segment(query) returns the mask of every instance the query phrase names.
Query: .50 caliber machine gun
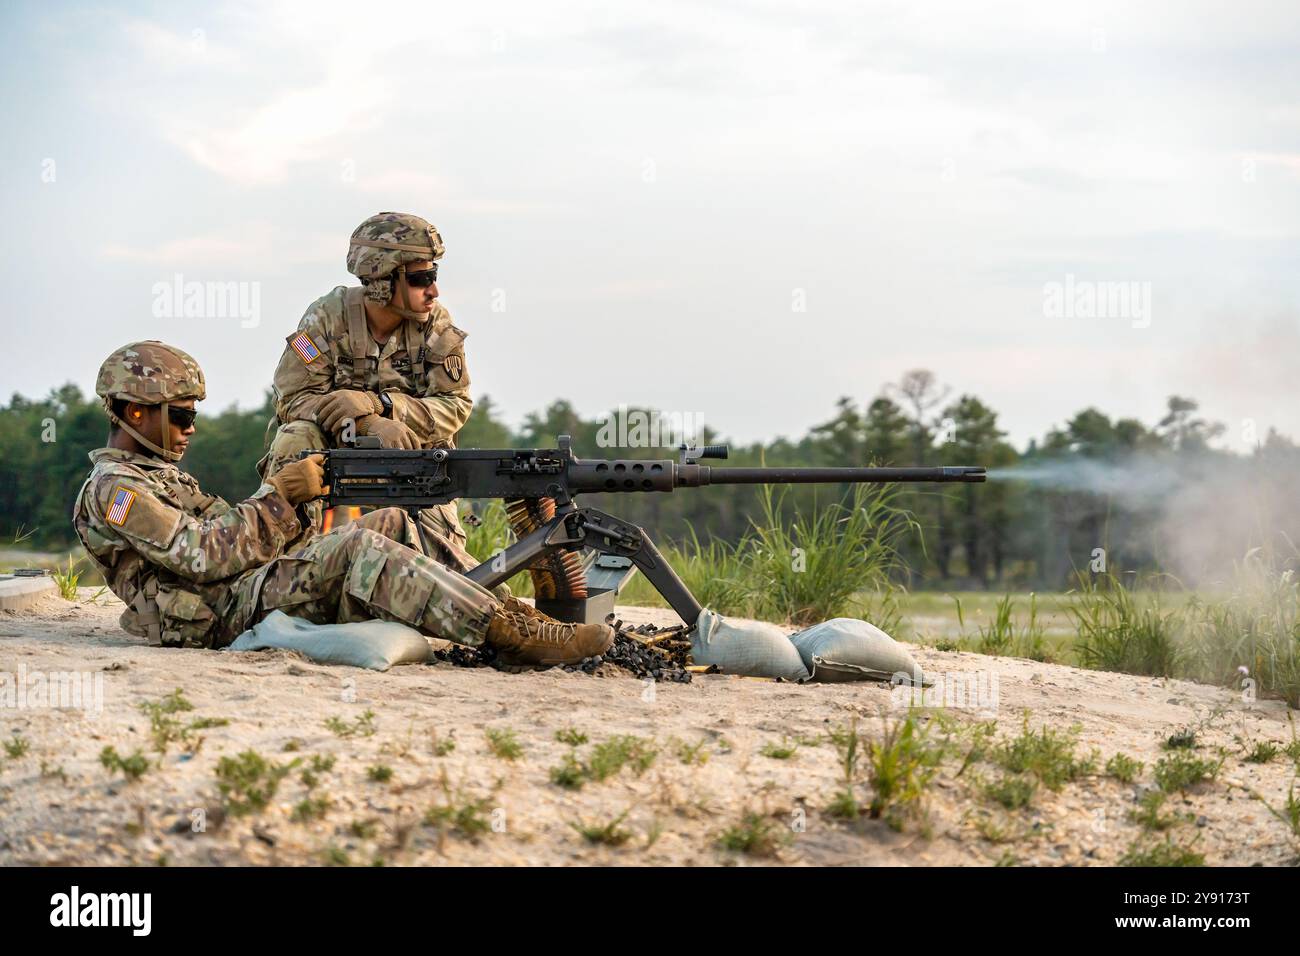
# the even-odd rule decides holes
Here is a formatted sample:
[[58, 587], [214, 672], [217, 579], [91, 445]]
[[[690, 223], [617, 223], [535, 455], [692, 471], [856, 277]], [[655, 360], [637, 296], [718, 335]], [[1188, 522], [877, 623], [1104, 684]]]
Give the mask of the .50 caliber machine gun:
[[[403, 508], [413, 512], [461, 498], [503, 498], [518, 540], [466, 574], [477, 583], [491, 589], [523, 569], [540, 570], [556, 587], [538, 587], [537, 608], [563, 621], [603, 621], [626, 579], [638, 568], [688, 626], [694, 626], [702, 608], [642, 528], [597, 509], [581, 506], [574, 500], [584, 493], [670, 492], [678, 488], [728, 484], [948, 482], [984, 482], [984, 467], [714, 467], [698, 464], [699, 459], [726, 459], [726, 445], [679, 446], [679, 460], [581, 459], [573, 455], [570, 436], [558, 436], [556, 449], [382, 449], [374, 437], [360, 437], [354, 446], [302, 453], [326, 455], [327, 506], [360, 505]], [[585, 564], [578, 556], [586, 548], [592, 552]]]

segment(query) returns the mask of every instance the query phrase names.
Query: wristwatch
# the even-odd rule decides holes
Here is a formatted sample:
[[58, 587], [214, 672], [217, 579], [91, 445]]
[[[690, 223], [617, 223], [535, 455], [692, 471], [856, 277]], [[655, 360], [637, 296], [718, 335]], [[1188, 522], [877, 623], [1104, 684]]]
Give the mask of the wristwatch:
[[383, 407], [382, 417], [393, 419], [393, 403], [387, 392], [380, 392], [379, 399]]

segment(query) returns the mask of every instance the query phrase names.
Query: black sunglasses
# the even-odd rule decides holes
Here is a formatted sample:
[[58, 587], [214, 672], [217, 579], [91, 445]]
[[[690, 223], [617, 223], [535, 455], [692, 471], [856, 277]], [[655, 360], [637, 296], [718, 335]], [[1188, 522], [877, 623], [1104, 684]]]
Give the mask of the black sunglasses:
[[184, 430], [193, 425], [198, 414], [198, 410], [194, 408], [187, 408], [170, 405], [168, 407], [168, 419], [170, 424]]
[[437, 280], [437, 263], [435, 263], [431, 269], [405, 273], [406, 282], [410, 286], [420, 288], [426, 288], [431, 286]]

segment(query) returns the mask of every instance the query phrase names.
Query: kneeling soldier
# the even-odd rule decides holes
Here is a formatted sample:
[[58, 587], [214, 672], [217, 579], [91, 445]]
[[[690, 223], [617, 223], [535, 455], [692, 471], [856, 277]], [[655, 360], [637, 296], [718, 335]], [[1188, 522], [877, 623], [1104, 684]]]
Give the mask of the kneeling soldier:
[[542, 665], [574, 662], [606, 651], [614, 638], [608, 626], [560, 624], [512, 597], [502, 604], [491, 593], [421, 551], [422, 535], [400, 509], [381, 509], [330, 534], [307, 536], [295, 508], [323, 494], [323, 457], [318, 455], [294, 461], [268, 477], [251, 497], [236, 505], [202, 492], [194, 478], [177, 467], [195, 431], [195, 401], [205, 398], [205, 382], [198, 364], [185, 352], [157, 341], [131, 343], [111, 355], [100, 368], [96, 389], [112, 423], [108, 446], [90, 453], [94, 466], [77, 499], [73, 515], [75, 531], [112, 591], [128, 605], [120, 621], [125, 630], [159, 645], [220, 648], [276, 609], [320, 624], [377, 618], [404, 623], [432, 636], [471, 646], [492, 645], [506, 663]]

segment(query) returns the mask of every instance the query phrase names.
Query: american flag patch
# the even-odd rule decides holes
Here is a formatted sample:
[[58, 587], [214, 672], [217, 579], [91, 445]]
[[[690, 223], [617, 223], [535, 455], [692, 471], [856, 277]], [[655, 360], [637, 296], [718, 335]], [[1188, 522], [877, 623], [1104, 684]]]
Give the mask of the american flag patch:
[[114, 497], [106, 516], [108, 522], [119, 526], [123, 525], [136, 498], [136, 492], [119, 486], [115, 492]]
[[291, 344], [304, 363], [309, 363], [319, 356], [320, 352], [310, 337], [306, 332], [300, 332], [291, 340]]

